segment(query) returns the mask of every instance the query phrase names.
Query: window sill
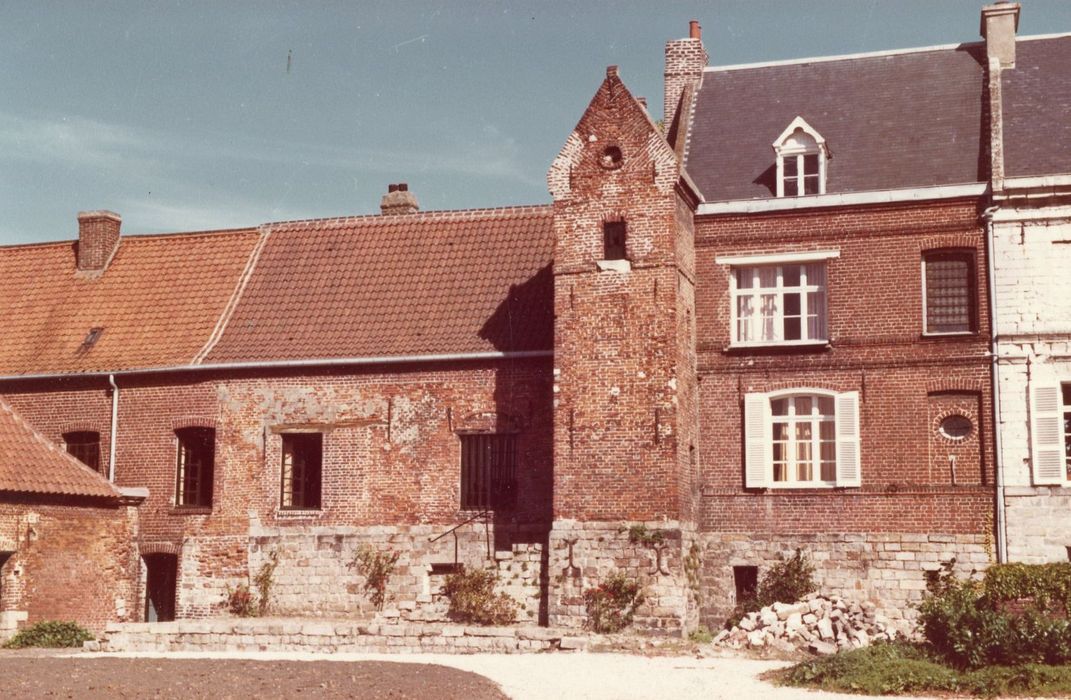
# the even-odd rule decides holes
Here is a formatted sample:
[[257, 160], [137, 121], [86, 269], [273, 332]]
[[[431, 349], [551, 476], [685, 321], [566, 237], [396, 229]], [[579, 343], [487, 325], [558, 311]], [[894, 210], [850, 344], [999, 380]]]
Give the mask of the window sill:
[[601, 271], [612, 271], [625, 273], [631, 271], [631, 262], [626, 259], [621, 259], [617, 260], [602, 260], [596, 261], [597, 268]]
[[179, 516], [194, 515], [210, 515], [212, 512], [212, 506], [185, 506], [175, 505], [170, 510], [170, 514]]
[[275, 513], [276, 519], [291, 519], [295, 520], [310, 519], [320, 519], [323, 515], [323, 509], [278, 509]]
[[979, 335], [977, 331], [958, 331], [954, 332], [923, 332], [921, 336], [924, 339], [958, 338], [970, 337]]
[[831, 349], [832, 345], [829, 340], [820, 340], [816, 341], [791, 341], [768, 343], [731, 344], [723, 348], [723, 352], [727, 354], [741, 354], [751, 352], [806, 352], [825, 351]]
[[747, 487], [749, 491], [764, 493], [771, 492], [791, 492], [824, 491], [856, 489], [861, 488], [861, 486], [852, 486], [840, 485], [832, 483], [812, 483], [810, 484], [773, 484], [760, 487]]

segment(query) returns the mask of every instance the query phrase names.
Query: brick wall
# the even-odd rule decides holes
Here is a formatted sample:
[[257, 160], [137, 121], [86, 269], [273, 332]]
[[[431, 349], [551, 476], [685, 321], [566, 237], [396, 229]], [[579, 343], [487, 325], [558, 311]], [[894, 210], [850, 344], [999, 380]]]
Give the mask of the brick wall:
[[137, 508], [132, 506], [111, 506], [97, 502], [62, 498], [28, 498], [6, 495], [0, 503], [0, 552], [14, 552], [0, 570], [0, 611], [26, 611], [26, 625], [48, 620], [72, 620], [98, 633], [110, 621], [133, 621], [141, 619], [140, 599], [138, 587], [139, 565], [135, 542], [137, 537]]

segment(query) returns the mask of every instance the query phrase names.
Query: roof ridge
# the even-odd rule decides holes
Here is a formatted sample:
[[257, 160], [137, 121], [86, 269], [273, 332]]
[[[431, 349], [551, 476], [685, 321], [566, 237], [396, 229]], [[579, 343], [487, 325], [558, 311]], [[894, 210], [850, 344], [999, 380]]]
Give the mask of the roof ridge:
[[[258, 232], [260, 226], [250, 226], [250, 227], [188, 231], [164, 232], [144, 234], [137, 233], [133, 234], [123, 233], [122, 240], [130, 242], [141, 242], [154, 239], [181, 237], [211, 237], [230, 234], [254, 234]], [[22, 243], [0, 244], [0, 251], [28, 248], [36, 248], [52, 246], [68, 246], [77, 243], [77, 239], [59, 239], [61, 240], [26, 242]]]
[[411, 214], [399, 214], [385, 215], [377, 213], [278, 221], [267, 223], [263, 226], [276, 227], [286, 227], [300, 225], [323, 224], [343, 224], [361, 221], [375, 220], [387, 222], [394, 221], [402, 221], [426, 218], [431, 219], [456, 219], [485, 217], [495, 214], [524, 213], [540, 213], [551, 214], [553, 210], [552, 204], [535, 204], [531, 205], [511, 205], [500, 207], [492, 207], [468, 209], [456, 209], [419, 211]]
[[[964, 49], [972, 47], [984, 46], [984, 41], [974, 41], [926, 46], [884, 50], [878, 51], [803, 57], [760, 62], [733, 64], [721, 66], [708, 66], [704, 68], [704, 72], [716, 72], [817, 63], [831, 62], [883, 57], [930, 52]], [[1020, 37], [1016, 40], [1026, 39], [1028, 37]]]
[[214, 328], [207, 341], [191, 360], [192, 365], [200, 365], [221, 338], [229, 321], [232, 316], [251, 277], [258, 261], [271, 233], [270, 227], [264, 226], [259, 228], [260, 238], [252, 250], [244, 268], [237, 281], [235, 287]]

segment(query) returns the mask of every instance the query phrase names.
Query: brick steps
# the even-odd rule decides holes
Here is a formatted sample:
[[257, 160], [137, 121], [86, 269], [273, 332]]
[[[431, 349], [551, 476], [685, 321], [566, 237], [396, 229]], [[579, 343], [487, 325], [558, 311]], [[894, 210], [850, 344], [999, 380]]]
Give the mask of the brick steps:
[[402, 622], [395, 624], [373, 622], [272, 618], [254, 619], [187, 620], [162, 623], [116, 623], [106, 627], [103, 640], [86, 644], [90, 650], [128, 652], [187, 651], [290, 651], [324, 653], [347, 652], [383, 653], [397, 652], [474, 653], [480, 652], [525, 653], [557, 650], [582, 650], [588, 647], [588, 638], [574, 630], [526, 626], [483, 627], [453, 624]]

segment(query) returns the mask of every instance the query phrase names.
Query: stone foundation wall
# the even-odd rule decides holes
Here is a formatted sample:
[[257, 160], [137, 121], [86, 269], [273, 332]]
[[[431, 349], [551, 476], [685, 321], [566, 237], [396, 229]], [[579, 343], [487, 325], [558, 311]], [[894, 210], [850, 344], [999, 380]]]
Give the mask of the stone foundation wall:
[[1009, 487], [1005, 491], [1008, 561], [1035, 564], [1068, 560], [1071, 537], [1071, 489], [1059, 487]]
[[[694, 576], [695, 586], [690, 588], [685, 559], [697, 560], [690, 546], [696, 538], [694, 531], [673, 522], [621, 523], [557, 521], [550, 534], [548, 573], [550, 595], [549, 608], [550, 624], [570, 628], [582, 628], [587, 620], [583, 592], [598, 585], [614, 572], [622, 572], [643, 584], [646, 600], [635, 616], [634, 627], [640, 630], [682, 635], [698, 622], [698, 606], [693, 588], [698, 589], [698, 579]], [[630, 542], [629, 527], [642, 525], [648, 534], [661, 533], [661, 541], [656, 543]]]
[[994, 559], [991, 539], [981, 534], [847, 533], [768, 537], [757, 534], [701, 532], [703, 547], [702, 589], [703, 593], [702, 621], [712, 628], [720, 627], [736, 605], [733, 566], [758, 566], [760, 578], [767, 569], [800, 548], [815, 566], [815, 580], [819, 594], [857, 601], [872, 601], [877, 604], [877, 612], [893, 620], [914, 620], [917, 616], [916, 606], [926, 590], [926, 571], [939, 569], [941, 562], [956, 558], [956, 572], [963, 576], [985, 569]]
[[[384, 608], [409, 610], [435, 602], [447, 574], [440, 569], [457, 562], [468, 569], [494, 567], [499, 572], [498, 590], [507, 593], [519, 603], [518, 621], [537, 623], [544, 618], [541, 575], [545, 530], [474, 522], [457, 529], [457, 541], [451, 533], [432, 543], [431, 539], [450, 529], [441, 525], [347, 527], [305, 525], [286, 527], [253, 524], [247, 537], [195, 538], [184, 543], [179, 588], [179, 618], [215, 617], [225, 612], [227, 592], [242, 583], [252, 583], [263, 565], [275, 560], [270, 613], [279, 615], [369, 617], [375, 612], [356, 553], [364, 546], [383, 552], [396, 552], [400, 555], [388, 583]], [[224, 554], [229, 551], [241, 557], [238, 565]], [[219, 575], [221, 561], [227, 561], [227, 575]]]

